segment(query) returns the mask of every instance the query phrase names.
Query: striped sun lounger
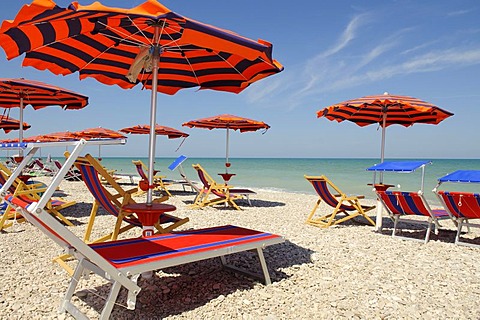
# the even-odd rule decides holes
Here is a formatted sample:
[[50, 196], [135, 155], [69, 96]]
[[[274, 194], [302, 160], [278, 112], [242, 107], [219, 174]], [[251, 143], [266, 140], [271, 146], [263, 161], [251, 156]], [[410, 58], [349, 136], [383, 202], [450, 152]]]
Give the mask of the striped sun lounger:
[[78, 263], [60, 307], [60, 312], [68, 312], [75, 317], [85, 318], [72, 300], [77, 284], [83, 275], [88, 274], [87, 269], [114, 283], [113, 284], [99, 319], [108, 319], [113, 309], [121, 287], [128, 289], [127, 308], [135, 309], [136, 297], [141, 289], [137, 284], [138, 277], [143, 273], [183, 264], [211, 258], [220, 257], [223, 266], [255, 276], [248, 271], [241, 270], [227, 264], [226, 256], [235, 253], [252, 250], [257, 252], [265, 285], [271, 282], [263, 252], [263, 247], [284, 242], [283, 237], [273, 234], [230, 225], [215, 227], [211, 228], [161, 234], [143, 238], [127, 239], [95, 244], [86, 244], [44, 210], [29, 204], [16, 197], [9, 195], [2, 194], [6, 201], [15, 207], [25, 218], [78, 259]]

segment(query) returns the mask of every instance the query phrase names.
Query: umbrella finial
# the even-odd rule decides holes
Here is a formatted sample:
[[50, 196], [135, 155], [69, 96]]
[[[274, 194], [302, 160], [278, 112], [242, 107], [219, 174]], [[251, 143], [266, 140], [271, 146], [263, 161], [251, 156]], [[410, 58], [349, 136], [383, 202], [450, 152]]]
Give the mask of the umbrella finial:
[[388, 95], [390, 94], [386, 91], [382, 94], [386, 96], [387, 95]]

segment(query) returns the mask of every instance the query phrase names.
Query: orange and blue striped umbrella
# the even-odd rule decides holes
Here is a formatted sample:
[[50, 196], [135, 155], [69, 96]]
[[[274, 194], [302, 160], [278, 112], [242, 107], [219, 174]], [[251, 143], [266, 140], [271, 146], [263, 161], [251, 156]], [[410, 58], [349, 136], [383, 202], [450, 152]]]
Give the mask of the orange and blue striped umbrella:
[[432, 104], [419, 99], [407, 96], [393, 95], [385, 93], [381, 95], [366, 96], [361, 98], [349, 100], [329, 106], [317, 112], [317, 117], [324, 117], [332, 121], [341, 122], [347, 120], [353, 122], [361, 127], [373, 124], [377, 124], [382, 127], [382, 136], [381, 161], [383, 162], [384, 158], [385, 140], [385, 128], [393, 124], [399, 124], [408, 127], [416, 123], [433, 124], [437, 124], [454, 114]]
[[[19, 130], [20, 128], [20, 121], [12, 118], [8, 116], [0, 116], [0, 129], [4, 130], [5, 133], [8, 133], [13, 130]], [[26, 130], [32, 127], [28, 124], [24, 122], [23, 125], [23, 129]]]
[[[155, 0], [149, 0], [131, 9], [109, 7], [97, 2], [83, 6], [74, 1], [66, 8], [59, 7], [51, 0], [35, 0], [29, 5], [24, 5], [14, 20], [3, 21], [0, 31], [0, 44], [9, 60], [25, 53], [23, 65], [49, 71], [60, 76], [78, 72], [81, 79], [92, 77], [105, 84], [131, 88], [138, 84], [152, 90], [150, 112], [149, 167], [149, 182], [153, 181], [155, 153], [155, 135], [157, 92], [173, 94], [184, 88], [208, 89], [239, 93], [254, 82], [282, 71], [284, 67], [272, 58], [272, 44], [262, 40], [254, 41], [227, 30], [218, 28], [177, 14]], [[148, 189], [147, 204], [152, 202], [152, 190]]]
[[251, 132], [263, 129], [266, 131], [271, 127], [264, 122], [237, 116], [229, 114], [223, 114], [215, 116], [193, 120], [184, 123], [181, 125], [191, 128], [202, 128], [211, 130], [214, 129], [226, 129], [226, 171], [228, 174], [228, 168], [230, 167], [229, 158], [229, 130], [239, 130], [241, 133], [246, 132]]
[[[156, 135], [162, 135], [166, 136], [170, 139], [182, 138], [186, 138], [190, 135], [186, 133], [171, 127], [166, 126], [162, 126], [157, 124], [155, 127], [155, 131]], [[137, 126], [128, 127], [120, 129], [119, 131], [124, 133], [131, 134], [150, 134], [150, 125], [135, 125]]]

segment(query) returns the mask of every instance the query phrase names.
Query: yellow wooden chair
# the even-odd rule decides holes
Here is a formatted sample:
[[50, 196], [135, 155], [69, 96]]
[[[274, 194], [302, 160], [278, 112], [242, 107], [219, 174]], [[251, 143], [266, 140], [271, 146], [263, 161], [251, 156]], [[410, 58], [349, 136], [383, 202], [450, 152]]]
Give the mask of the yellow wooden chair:
[[[376, 207], [374, 206], [366, 206], [360, 204], [360, 199], [364, 199], [364, 196], [350, 196], [341, 191], [335, 184], [325, 176], [305, 176], [305, 177], [313, 186], [319, 197], [313, 209], [307, 218], [306, 223], [323, 228], [326, 228], [333, 225], [336, 225], [359, 216], [363, 216], [369, 223], [375, 226], [375, 222], [365, 213], [372, 210]], [[319, 206], [322, 201], [333, 208], [333, 212], [318, 216], [315, 214]], [[345, 215], [342, 217], [336, 217], [339, 213]]]
[[[251, 206], [249, 195], [256, 194], [254, 191], [247, 189], [239, 189], [229, 185], [217, 183], [206, 171], [200, 164], [193, 164], [192, 166], [197, 172], [202, 185], [199, 192], [195, 198], [191, 208], [200, 208], [208, 206], [212, 206], [220, 204], [229, 205], [240, 211], [242, 209], [236, 204], [234, 200], [246, 198]], [[210, 196], [214, 196], [214, 198], [210, 198]]]
[[[28, 184], [17, 177], [9, 189], [9, 191], [12, 195], [17, 196], [26, 202], [31, 203], [36, 202], [40, 199], [41, 195], [46, 189], [43, 184], [39, 183]], [[74, 201], [65, 201], [59, 198], [51, 198], [46, 205], [45, 210], [56, 217], [65, 224], [69, 226], [73, 226], [73, 223], [60, 213], [61, 210], [77, 203]], [[10, 205], [8, 205], [0, 219], [0, 231], [12, 226], [15, 223], [24, 221], [23, 217], [19, 217]], [[12, 173], [4, 164], [0, 163], [0, 185], [6, 184], [5, 183]]]
[[[141, 178], [140, 182], [139, 182], [137, 195], [144, 193], [148, 190], [148, 183], [148, 169], [146, 165], [140, 160], [133, 160], [132, 162], [135, 166], [137, 171]], [[155, 186], [154, 190], [158, 190], [159, 191], [163, 190], [168, 196], [172, 196], [172, 195], [167, 188], [167, 186], [172, 184], [166, 181], [165, 180], [166, 176], [156, 174], [160, 171], [154, 170], [153, 185]]]

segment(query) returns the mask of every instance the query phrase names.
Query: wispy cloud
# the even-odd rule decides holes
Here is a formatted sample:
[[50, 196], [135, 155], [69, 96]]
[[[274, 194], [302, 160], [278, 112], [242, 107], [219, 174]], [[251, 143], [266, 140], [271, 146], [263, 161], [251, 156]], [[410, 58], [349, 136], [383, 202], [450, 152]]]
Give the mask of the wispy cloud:
[[459, 10], [455, 11], [447, 13], [447, 16], [458, 16], [467, 14], [471, 12], [473, 10]]

